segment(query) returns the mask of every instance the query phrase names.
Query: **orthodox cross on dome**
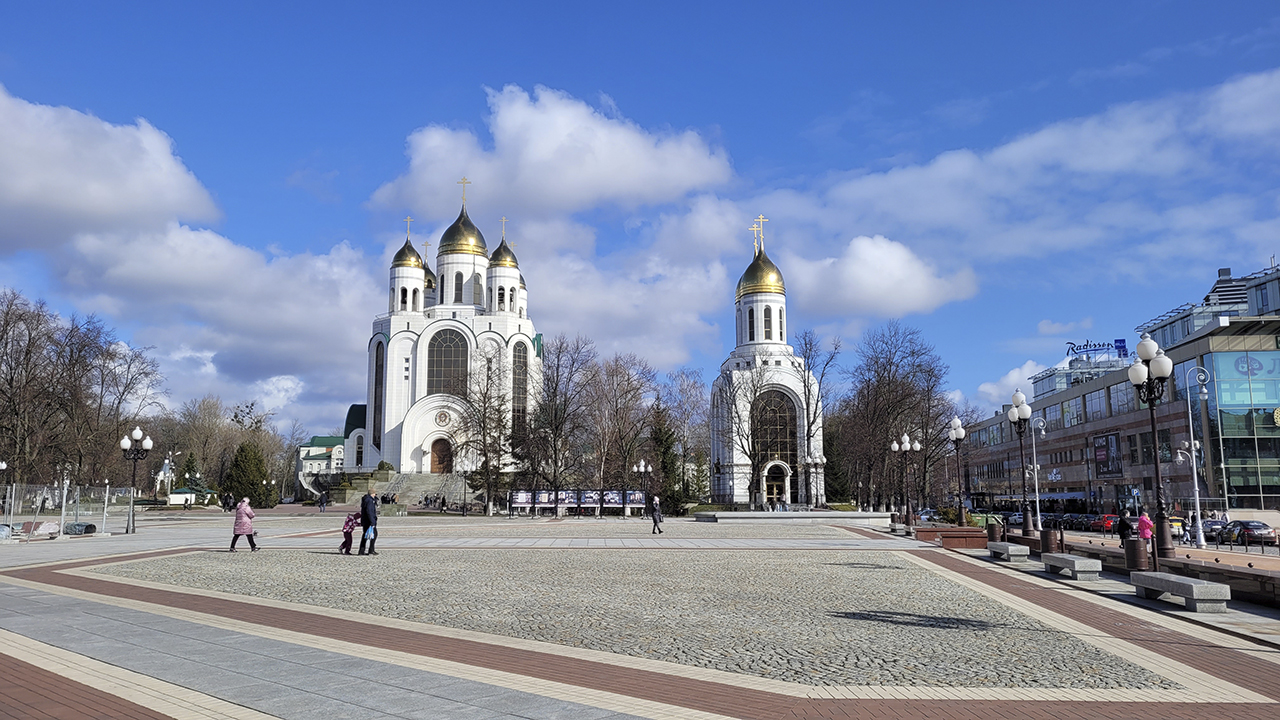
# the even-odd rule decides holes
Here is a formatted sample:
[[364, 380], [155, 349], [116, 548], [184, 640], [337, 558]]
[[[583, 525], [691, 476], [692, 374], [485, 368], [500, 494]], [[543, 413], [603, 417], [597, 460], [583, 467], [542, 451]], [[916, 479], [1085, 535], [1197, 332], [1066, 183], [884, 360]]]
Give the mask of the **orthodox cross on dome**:
[[501, 219], [502, 227], [502, 240], [505, 240], [505, 226], [508, 220], [504, 215]]
[[406, 216], [404, 220], [406, 223], [406, 237], [407, 241], [411, 236], [411, 232], [410, 231], [411, 227], [411, 223], [414, 219], [410, 216]]
[[754, 253], [758, 254], [759, 250], [760, 232], [760, 225], [757, 223], [748, 228], [753, 232], [753, 243]]
[[769, 221], [761, 214], [755, 219], [759, 227], [759, 238], [760, 250], [764, 251], [764, 227], [763, 223]]
[[456, 183], [462, 186], [462, 202], [465, 207], [465, 200], [466, 186], [473, 183], [464, 176], [464, 177]]

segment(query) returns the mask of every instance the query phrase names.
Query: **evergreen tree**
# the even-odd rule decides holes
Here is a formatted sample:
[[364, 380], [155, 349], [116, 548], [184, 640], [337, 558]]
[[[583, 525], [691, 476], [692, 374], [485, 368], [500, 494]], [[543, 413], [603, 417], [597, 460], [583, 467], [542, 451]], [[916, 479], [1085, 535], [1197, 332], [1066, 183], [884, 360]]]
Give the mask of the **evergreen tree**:
[[203, 480], [200, 476], [199, 463], [194, 454], [188, 453], [181, 467], [176, 473], [174, 482], [177, 486], [198, 489], [204, 487]]
[[686, 500], [681, 480], [681, 456], [676, 447], [676, 434], [673, 427], [669, 409], [662, 401], [662, 397], [657, 397], [652, 408], [650, 439], [657, 461], [654, 470], [659, 486], [651, 489], [659, 494], [664, 512], [676, 515]]
[[223, 482], [224, 490], [232, 494], [237, 503], [242, 498], [248, 497], [253, 507], [263, 507], [274, 506], [274, 486], [270, 486], [265, 460], [261, 451], [255, 443], [243, 442], [237, 449], [230, 468]]

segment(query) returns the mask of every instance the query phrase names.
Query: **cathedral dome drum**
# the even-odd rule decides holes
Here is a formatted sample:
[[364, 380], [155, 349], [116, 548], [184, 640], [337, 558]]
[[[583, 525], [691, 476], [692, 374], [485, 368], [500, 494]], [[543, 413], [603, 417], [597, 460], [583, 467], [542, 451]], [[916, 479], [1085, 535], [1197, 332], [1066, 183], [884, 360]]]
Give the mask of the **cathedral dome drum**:
[[439, 245], [438, 255], [457, 253], [478, 255], [488, 258], [487, 247], [483, 235], [470, 219], [464, 205], [456, 221], [443, 232]]
[[765, 251], [761, 247], [757, 252], [753, 260], [741, 277], [737, 285], [736, 298], [740, 300], [743, 296], [755, 293], [776, 293], [785, 295], [785, 286], [782, 274], [776, 265], [770, 260]]
[[397, 252], [393, 259], [391, 268], [406, 267], [422, 269], [426, 267], [422, 258], [413, 246], [410, 240], [406, 238], [406, 241], [402, 248]]

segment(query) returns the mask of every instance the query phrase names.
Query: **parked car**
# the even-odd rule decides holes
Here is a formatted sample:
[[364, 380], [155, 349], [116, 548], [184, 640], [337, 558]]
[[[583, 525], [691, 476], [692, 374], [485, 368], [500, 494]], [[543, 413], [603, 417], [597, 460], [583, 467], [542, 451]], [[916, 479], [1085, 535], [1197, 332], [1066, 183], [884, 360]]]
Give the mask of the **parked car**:
[[1237, 520], [1226, 524], [1219, 532], [1219, 542], [1242, 544], [1247, 541], [1251, 544], [1277, 544], [1277, 538], [1276, 531], [1264, 522], [1253, 520]]
[[1115, 523], [1120, 520], [1119, 516], [1107, 514], [1096, 516], [1090, 525], [1090, 529], [1094, 531], [1112, 531], [1115, 527]]
[[1099, 516], [1094, 514], [1083, 514], [1078, 516], [1073, 523], [1072, 530], [1086, 531], [1091, 529], [1092, 522]]
[[1180, 537], [1183, 532], [1183, 528], [1186, 522], [1181, 516], [1170, 516], [1168, 519], [1172, 535], [1176, 538]]
[[1213, 540], [1218, 536], [1218, 532], [1227, 524], [1221, 520], [1206, 519], [1202, 521], [1201, 526], [1206, 540]]
[[1005, 519], [1007, 527], [1021, 526], [1023, 522], [1023, 516], [1021, 512], [1017, 513], [1012, 513], [1007, 515]]

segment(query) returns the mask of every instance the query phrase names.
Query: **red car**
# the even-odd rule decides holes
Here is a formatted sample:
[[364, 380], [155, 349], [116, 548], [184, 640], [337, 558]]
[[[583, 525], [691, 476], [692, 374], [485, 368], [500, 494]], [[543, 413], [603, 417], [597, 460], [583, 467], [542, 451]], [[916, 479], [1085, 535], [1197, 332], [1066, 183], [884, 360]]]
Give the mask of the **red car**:
[[1120, 520], [1119, 516], [1107, 514], [1099, 516], [1092, 521], [1089, 528], [1094, 531], [1109, 531], [1113, 530], [1114, 524]]

